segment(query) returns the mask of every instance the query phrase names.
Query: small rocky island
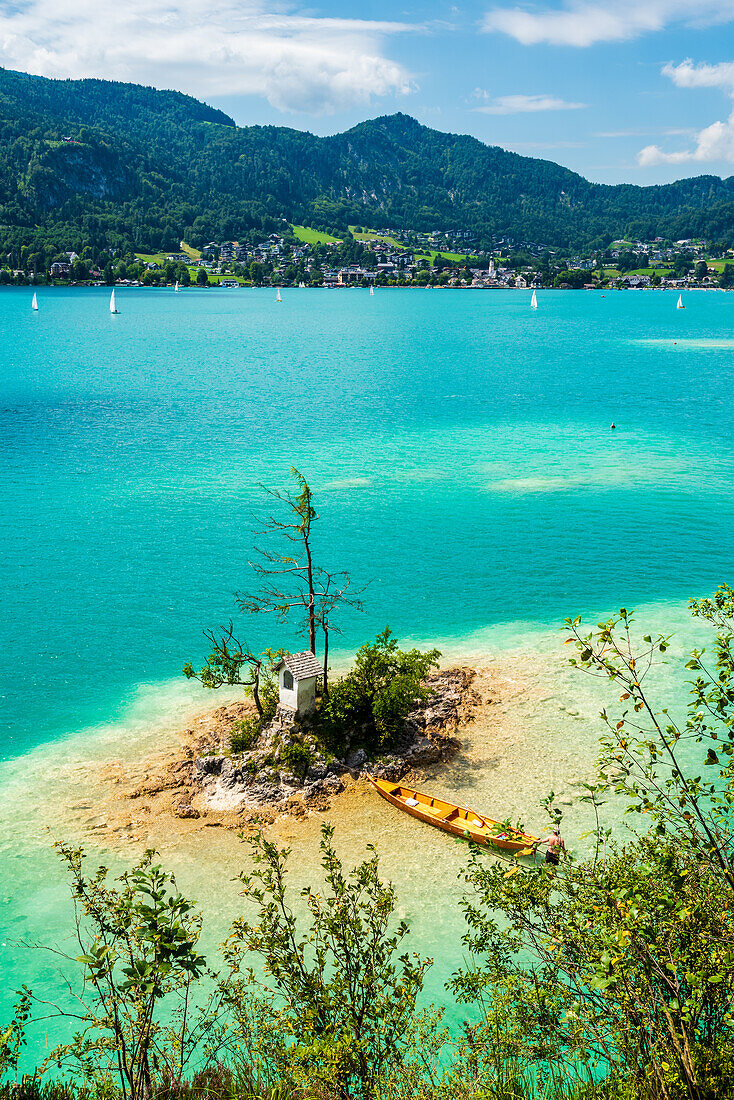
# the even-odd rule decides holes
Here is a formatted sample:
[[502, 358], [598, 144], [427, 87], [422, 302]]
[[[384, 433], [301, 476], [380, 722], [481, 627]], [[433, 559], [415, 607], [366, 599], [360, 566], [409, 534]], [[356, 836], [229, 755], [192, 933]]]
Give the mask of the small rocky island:
[[[284, 702], [282, 689], [274, 716], [263, 725], [248, 747], [241, 747], [257, 727], [257, 715], [251, 698], [230, 703], [200, 716], [185, 733], [180, 748], [144, 765], [142, 781], [117, 796], [146, 804], [146, 813], [169, 813], [180, 819], [202, 819], [202, 825], [222, 824], [237, 828], [267, 824], [283, 813], [299, 816], [310, 811], [324, 811], [348, 783], [367, 773], [396, 781], [411, 774], [418, 782], [423, 770], [452, 756], [460, 749], [459, 729], [471, 720], [483, 700], [473, 686], [477, 672], [472, 667], [456, 667], [428, 673], [423, 682], [423, 694], [404, 720], [398, 736], [392, 740], [389, 751], [370, 756], [362, 745], [364, 732], [356, 728], [344, 740], [342, 753], [328, 751], [321, 740], [317, 713], [307, 703], [304, 713]], [[279, 672], [288, 685], [287, 667]]]
[[[402, 734], [388, 752], [369, 761], [364, 747], [352, 748], [348, 740], [342, 757], [325, 752], [309, 715], [299, 716], [289, 707], [280, 705], [274, 717], [263, 730], [253, 748], [237, 755], [227, 750], [233, 726], [241, 719], [242, 703], [215, 711], [216, 725], [201, 736], [189, 766], [191, 789], [203, 794], [205, 804], [213, 809], [239, 809], [263, 806], [283, 808], [294, 798], [308, 806], [315, 803], [322, 807], [344, 788], [342, 778], [346, 773], [357, 779], [364, 770], [378, 777], [398, 780], [410, 772], [435, 763], [452, 755], [460, 745], [454, 735], [459, 725], [468, 719], [480, 697], [470, 688], [475, 675], [473, 668], [455, 668], [431, 674], [426, 681], [428, 694], [407, 717]], [[303, 759], [303, 768], [294, 771], [293, 756]], [[304, 751], [294, 755], [293, 746], [302, 746]]]
[[[291, 467], [292, 490], [264, 490], [276, 508], [264, 523], [265, 546], [256, 544], [251, 569], [257, 583], [254, 589], [236, 594], [237, 608], [247, 614], [271, 614], [282, 623], [296, 615], [310, 647], [295, 654], [269, 648], [257, 653], [235, 636], [233, 623], [203, 632], [211, 647], [203, 665], [184, 664], [183, 674], [210, 689], [241, 686], [247, 699], [218, 709], [188, 732], [177, 759], [158, 762], [158, 776], [146, 772], [144, 781], [131, 791], [131, 798], [174, 792], [168, 810], [180, 818], [252, 816], [261, 821], [264, 813], [301, 812], [328, 807], [331, 798], [343, 790], [346, 776], [356, 779], [364, 772], [396, 780], [415, 769], [434, 764], [457, 751], [456, 729], [482, 700], [472, 687], [475, 670], [462, 668], [439, 671], [439, 650], [401, 649], [389, 626], [355, 652], [352, 668], [333, 682], [329, 674], [329, 637], [338, 628], [337, 615], [347, 609], [362, 611], [361, 588], [354, 588], [348, 571], [331, 571], [314, 559], [313, 526], [318, 519], [310, 486], [299, 470]], [[323, 650], [323, 665], [316, 657], [317, 637]]]

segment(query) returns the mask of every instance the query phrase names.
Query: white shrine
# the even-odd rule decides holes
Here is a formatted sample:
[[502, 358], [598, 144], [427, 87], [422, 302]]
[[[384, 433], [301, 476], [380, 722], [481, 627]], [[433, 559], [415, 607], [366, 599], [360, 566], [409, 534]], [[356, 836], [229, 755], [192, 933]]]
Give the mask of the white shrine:
[[275, 667], [279, 677], [279, 701], [281, 706], [294, 711], [296, 717], [302, 717], [313, 712], [316, 707], [316, 685], [318, 678], [324, 675], [323, 669], [311, 651], [284, 655]]

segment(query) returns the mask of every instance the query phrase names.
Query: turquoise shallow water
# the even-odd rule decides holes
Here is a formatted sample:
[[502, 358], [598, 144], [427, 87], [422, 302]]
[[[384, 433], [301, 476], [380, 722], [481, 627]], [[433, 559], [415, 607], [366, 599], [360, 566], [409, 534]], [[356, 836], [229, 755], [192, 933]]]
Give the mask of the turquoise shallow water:
[[[569, 613], [599, 613], [622, 604], [654, 604], [657, 618], [678, 622], [680, 603], [731, 576], [734, 523], [734, 294], [692, 292], [681, 312], [668, 292], [542, 293], [535, 313], [525, 293], [406, 291], [286, 291], [279, 306], [270, 291], [118, 291], [119, 316], [110, 317], [104, 290], [41, 290], [35, 316], [26, 290], [0, 290], [0, 462], [3, 490], [0, 547], [3, 580], [0, 757], [0, 941], [6, 943], [64, 927], [59, 880], [43, 828], [62, 773], [67, 779], [88, 755], [101, 757], [153, 729], [162, 712], [171, 724], [199, 699], [178, 677], [183, 660], [203, 654], [201, 629], [230, 617], [233, 591], [248, 584], [247, 560], [263, 497], [257, 484], [284, 485], [292, 463], [310, 477], [321, 510], [316, 549], [327, 565], [369, 582], [363, 615], [346, 617], [338, 647], [345, 653], [388, 623], [403, 638], [433, 641], [454, 652], [508, 652], [551, 644], [552, 628]], [[53, 986], [57, 978], [38, 961], [6, 947], [5, 966]], [[300, 644], [297, 639], [258, 620], [246, 625], [252, 644]], [[420, 911], [422, 933], [440, 950], [437, 915]], [[190, 853], [180, 853], [181, 864], [195, 877]]]

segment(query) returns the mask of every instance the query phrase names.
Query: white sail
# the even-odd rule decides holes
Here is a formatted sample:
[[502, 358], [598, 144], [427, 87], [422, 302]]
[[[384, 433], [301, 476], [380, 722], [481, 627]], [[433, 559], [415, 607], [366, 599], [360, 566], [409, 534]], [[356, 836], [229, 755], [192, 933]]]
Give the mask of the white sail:
[[32, 301], [32, 310], [37, 311], [39, 307], [38, 306], [37, 295], [34, 291], [34, 293]]
[[679, 295], [679, 298], [676, 307], [678, 309], [684, 309], [685, 307], [682, 302], [682, 295]]
[[374, 294], [374, 287], [372, 286], [370, 286], [370, 296], [373, 296]]
[[179, 292], [181, 288], [179, 283], [178, 280], [177, 280], [174, 288], [175, 292]]
[[302, 280], [300, 283], [299, 281], [299, 288], [305, 288], [305, 284]]
[[282, 302], [281, 292], [279, 287], [277, 290], [276, 298], [276, 302]]
[[120, 312], [116, 309], [115, 298], [115, 293], [114, 288], [111, 293], [110, 304], [110, 311], [112, 314], [116, 314]]
[[530, 306], [534, 309], [538, 308], [537, 298], [535, 290], [533, 290]]

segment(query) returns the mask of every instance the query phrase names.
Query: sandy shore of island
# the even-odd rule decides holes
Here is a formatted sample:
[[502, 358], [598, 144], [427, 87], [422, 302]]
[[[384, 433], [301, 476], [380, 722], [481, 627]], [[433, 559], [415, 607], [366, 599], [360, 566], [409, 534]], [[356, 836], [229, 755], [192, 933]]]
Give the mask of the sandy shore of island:
[[[68, 772], [58, 793], [56, 831], [63, 825], [79, 839], [129, 855], [147, 848], [189, 850], [190, 858], [205, 861], [211, 849], [239, 843], [237, 834], [265, 828], [275, 836], [308, 838], [326, 817], [345, 834], [361, 831], [357, 822], [375, 818], [378, 834], [403, 829], [425, 831], [379, 801], [365, 779], [342, 774], [343, 793], [308, 806], [294, 798], [286, 805], [230, 810], [212, 808], [198, 789], [192, 791], [186, 762], [218, 738], [234, 718], [251, 713], [251, 703], [240, 698], [189, 716], [185, 725], [161, 731], [154, 749], [127, 742], [124, 752], [83, 765]], [[475, 697], [470, 717], [454, 732], [459, 745], [452, 757], [411, 771], [405, 781], [502, 819], [518, 819], [535, 832], [546, 827], [539, 801], [552, 789], [567, 812], [571, 807], [578, 782], [592, 777], [597, 732], [596, 709], [584, 714], [568, 695], [568, 677], [560, 663], [555, 671], [534, 654], [471, 659]], [[179, 814], [177, 807], [190, 804], [195, 812]], [[581, 832], [569, 821], [571, 832]]]

